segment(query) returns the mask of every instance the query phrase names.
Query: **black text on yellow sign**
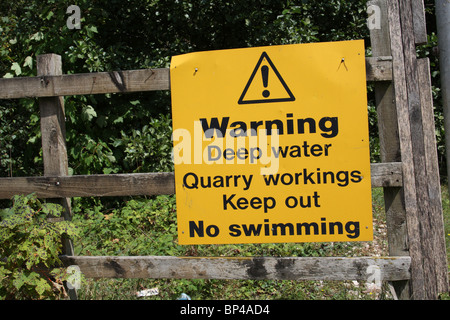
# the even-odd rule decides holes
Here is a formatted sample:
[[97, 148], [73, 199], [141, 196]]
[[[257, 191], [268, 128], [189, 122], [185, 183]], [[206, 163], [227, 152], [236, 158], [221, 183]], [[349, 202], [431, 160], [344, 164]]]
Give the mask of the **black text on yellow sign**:
[[371, 191], [364, 49], [363, 41], [307, 44], [202, 52], [172, 57], [171, 76], [174, 153], [179, 244], [204, 244], [343, 241], [367, 241], [372, 239]]

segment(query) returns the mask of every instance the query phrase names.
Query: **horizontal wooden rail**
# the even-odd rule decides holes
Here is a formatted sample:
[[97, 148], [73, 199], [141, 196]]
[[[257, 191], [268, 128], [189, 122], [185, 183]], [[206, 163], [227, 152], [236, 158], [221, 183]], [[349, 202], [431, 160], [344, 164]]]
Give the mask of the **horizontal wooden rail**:
[[367, 281], [371, 278], [375, 279], [377, 270], [381, 281], [388, 281], [405, 280], [410, 278], [410, 257], [406, 256], [396, 257], [184, 257], [162, 256], [60, 256], [65, 266], [77, 265], [86, 278], [155, 278], [200, 279], [265, 279], [288, 280], [358, 280]]
[[[78, 74], [70, 74], [55, 76], [21, 77], [5, 79], [0, 79], [0, 99], [63, 96], [128, 92], [136, 92], [162, 90], [170, 90], [170, 73], [168, 68], [162, 68], [160, 69], [148, 69]], [[392, 79], [392, 64], [391, 57], [366, 57], [366, 77], [367, 81], [388, 81]]]
[[[134, 174], [85, 175], [46, 177], [24, 177], [0, 178], [0, 199], [8, 199], [17, 194], [28, 194], [34, 192], [41, 198], [95, 197], [118, 196], [153, 195], [174, 194], [175, 190], [174, 173], [136, 173]], [[373, 187], [397, 187], [402, 185], [402, 170], [401, 163], [375, 163], [371, 165], [371, 181]]]

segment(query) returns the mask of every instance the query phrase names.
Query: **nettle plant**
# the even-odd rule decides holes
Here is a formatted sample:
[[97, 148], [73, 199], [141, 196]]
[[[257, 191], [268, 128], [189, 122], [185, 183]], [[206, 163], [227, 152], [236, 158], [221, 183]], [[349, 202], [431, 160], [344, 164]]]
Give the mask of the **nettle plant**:
[[78, 229], [69, 221], [63, 221], [54, 218], [60, 217], [63, 210], [62, 206], [52, 203], [45, 203], [38, 200], [35, 194], [25, 196], [19, 195], [13, 197], [13, 207], [6, 209], [0, 210], [0, 299], [57, 299], [66, 295], [63, 283], [70, 277], [59, 258], [62, 250], [62, 237], [76, 237]]

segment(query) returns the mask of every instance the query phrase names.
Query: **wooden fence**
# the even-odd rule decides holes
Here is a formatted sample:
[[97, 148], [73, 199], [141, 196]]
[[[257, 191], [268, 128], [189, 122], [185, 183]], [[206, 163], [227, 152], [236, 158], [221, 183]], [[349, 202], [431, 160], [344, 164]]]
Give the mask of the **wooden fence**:
[[[178, 278], [201, 279], [278, 279], [301, 280], [368, 280], [371, 275], [368, 271], [369, 266], [380, 267], [381, 280], [392, 282], [399, 299], [436, 299], [439, 293], [448, 291], [447, 263], [434, 125], [429, 64], [428, 59], [416, 59], [415, 45], [426, 42], [423, 1], [395, 0], [371, 0], [367, 5], [376, 5], [381, 11], [381, 28], [371, 30], [371, 37], [373, 57], [366, 57], [367, 81], [375, 84], [382, 163], [371, 164], [372, 187], [384, 187], [388, 231], [389, 257], [183, 257], [161, 256], [74, 256], [71, 243], [66, 243], [62, 260], [67, 265], [78, 265], [85, 276], [95, 278]], [[153, 173], [68, 176], [67, 154], [65, 140], [64, 106], [63, 95], [74, 95], [120, 93], [159, 90], [170, 90], [169, 69], [153, 69], [62, 75], [61, 56], [53, 54], [37, 56], [37, 77], [0, 79], [0, 99], [39, 98], [44, 166], [44, 176], [0, 178], [0, 199], [9, 198], [16, 194], [28, 194], [35, 191], [40, 198], [58, 198], [67, 211], [66, 218], [70, 220], [70, 197], [94, 197], [175, 194], [174, 173]]]

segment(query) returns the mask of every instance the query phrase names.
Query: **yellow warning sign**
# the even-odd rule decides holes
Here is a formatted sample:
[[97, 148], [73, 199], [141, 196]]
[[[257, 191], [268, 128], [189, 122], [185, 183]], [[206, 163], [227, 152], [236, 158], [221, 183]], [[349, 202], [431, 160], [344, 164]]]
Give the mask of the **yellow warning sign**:
[[171, 78], [174, 157], [179, 244], [206, 244], [290, 242], [359, 241], [372, 240], [372, 210], [364, 45], [362, 40], [327, 43], [303, 44], [224, 50], [192, 53], [173, 57], [170, 70]]
[[[294, 101], [295, 99], [289, 88], [270, 59], [266, 52], [263, 52], [254, 69], [247, 84], [244, 89], [238, 102], [239, 104], [262, 103], [277, 102], [290, 101]], [[269, 81], [269, 74], [271, 74], [270, 89], [268, 89]], [[264, 90], [260, 90], [262, 82]]]

